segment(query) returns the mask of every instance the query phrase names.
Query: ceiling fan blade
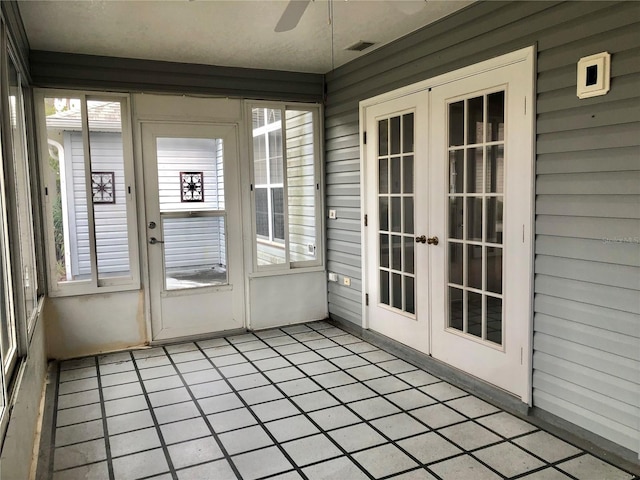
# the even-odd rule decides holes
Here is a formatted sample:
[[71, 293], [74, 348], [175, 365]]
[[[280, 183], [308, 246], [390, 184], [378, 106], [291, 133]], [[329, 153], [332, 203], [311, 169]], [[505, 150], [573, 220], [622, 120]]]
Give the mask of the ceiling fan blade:
[[284, 32], [292, 30], [297, 26], [308, 5], [312, 0], [290, 0], [275, 28], [275, 32]]

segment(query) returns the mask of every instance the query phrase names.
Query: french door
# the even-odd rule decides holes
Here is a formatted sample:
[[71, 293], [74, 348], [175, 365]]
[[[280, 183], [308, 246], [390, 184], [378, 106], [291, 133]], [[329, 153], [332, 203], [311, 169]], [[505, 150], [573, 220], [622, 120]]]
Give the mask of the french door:
[[153, 341], [218, 332], [244, 327], [244, 304], [242, 262], [241, 222], [238, 180], [237, 130], [232, 125], [151, 123], [142, 123], [142, 136], [149, 273], [149, 284]]
[[[532, 116], [525, 106], [531, 95], [531, 77], [526, 62], [516, 62], [470, 75], [462, 75], [425, 90], [366, 108], [366, 181], [368, 222], [366, 237], [369, 304], [366, 311], [368, 327], [507, 391], [529, 402], [531, 300]], [[408, 136], [414, 140], [413, 145], [404, 141]]]

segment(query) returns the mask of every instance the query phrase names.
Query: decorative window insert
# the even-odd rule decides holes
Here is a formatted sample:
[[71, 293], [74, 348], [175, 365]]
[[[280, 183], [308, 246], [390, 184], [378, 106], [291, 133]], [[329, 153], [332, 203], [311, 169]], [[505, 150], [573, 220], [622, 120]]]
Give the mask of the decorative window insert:
[[131, 133], [128, 117], [128, 96], [113, 94], [91, 94], [43, 90], [36, 94], [43, 159], [42, 163], [47, 229], [47, 250], [50, 296], [70, 295], [123, 290], [139, 288], [138, 253]]
[[320, 111], [318, 106], [293, 106], [280, 104], [249, 105], [251, 118], [251, 137], [253, 182], [251, 186], [253, 205], [253, 224], [255, 236], [255, 266], [258, 271], [265, 270], [317, 266], [322, 264], [321, 247], [322, 198], [321, 194], [319, 141]]
[[181, 198], [181, 202], [204, 202], [204, 172], [180, 172]]

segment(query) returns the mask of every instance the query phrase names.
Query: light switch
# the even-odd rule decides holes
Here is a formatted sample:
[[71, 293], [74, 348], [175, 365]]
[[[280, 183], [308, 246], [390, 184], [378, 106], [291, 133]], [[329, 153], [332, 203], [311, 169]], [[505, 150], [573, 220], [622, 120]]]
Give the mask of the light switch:
[[336, 210], [332, 209], [330, 210], [329, 211], [329, 216], [328, 214], [329, 219], [335, 219], [337, 218], [337, 214]]

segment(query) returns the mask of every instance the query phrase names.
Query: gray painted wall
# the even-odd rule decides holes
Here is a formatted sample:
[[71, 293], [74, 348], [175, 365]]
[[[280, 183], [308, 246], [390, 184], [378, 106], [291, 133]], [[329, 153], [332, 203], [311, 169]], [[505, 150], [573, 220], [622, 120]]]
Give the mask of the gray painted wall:
[[[638, 451], [640, 336], [640, 80], [640, 10], [635, 2], [481, 2], [327, 74], [327, 94], [325, 114], [327, 208], [338, 209], [338, 220], [327, 220], [328, 270], [353, 278], [351, 287], [329, 283], [329, 314], [361, 325], [360, 175], [358, 101], [536, 43], [537, 47], [537, 149], [533, 400], [535, 405], [632, 450]], [[611, 91], [606, 95], [580, 101], [576, 95], [576, 63], [581, 57], [608, 50], [612, 55]]]

